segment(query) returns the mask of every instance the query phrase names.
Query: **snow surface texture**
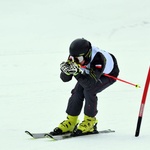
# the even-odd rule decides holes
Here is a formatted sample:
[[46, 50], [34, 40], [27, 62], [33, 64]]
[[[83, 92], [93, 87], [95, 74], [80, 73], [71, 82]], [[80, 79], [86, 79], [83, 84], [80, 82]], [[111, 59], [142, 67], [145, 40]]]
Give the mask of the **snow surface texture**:
[[[140, 135], [139, 137], [134, 137], [138, 114], [143, 91], [150, 62], [150, 1], [148, 0], [69, 0], [1, 0], [0, 3], [0, 135], [0, 150], [43, 150], [54, 149], [59, 150], [66, 149], [81, 150], [85, 149], [104, 150], [150, 150], [150, 97], [148, 93], [143, 117]], [[99, 121], [98, 128], [101, 130], [110, 128], [115, 130], [115, 133], [102, 135], [96, 135], [92, 137], [81, 137], [73, 139], [56, 142], [51, 142], [47, 139], [39, 140], [33, 140], [23, 132], [29, 130], [35, 132], [49, 132], [67, 117], [65, 111], [70, 92], [76, 82], [75, 79], [68, 83], [63, 83], [59, 77], [60, 70], [58, 65], [63, 61], [65, 61], [68, 55], [68, 47], [73, 40], [80, 37], [83, 37], [91, 41], [93, 45], [97, 46], [112, 53], [117, 57], [119, 65], [121, 71], [119, 77], [125, 80], [141, 85], [141, 89], [137, 89], [130, 85], [118, 81], [118, 82], [98, 95], [99, 101], [98, 108], [99, 112], [97, 118]], [[79, 118], [82, 122], [83, 116], [83, 111]]]

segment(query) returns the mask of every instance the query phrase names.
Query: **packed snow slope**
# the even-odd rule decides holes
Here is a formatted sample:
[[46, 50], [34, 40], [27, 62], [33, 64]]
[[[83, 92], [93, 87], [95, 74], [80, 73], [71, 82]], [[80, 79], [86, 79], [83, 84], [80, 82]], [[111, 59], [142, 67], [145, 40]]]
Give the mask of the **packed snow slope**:
[[[42, 150], [52, 149], [59, 150], [66, 149], [90, 150], [91, 148], [95, 150], [150, 150], [150, 94], [148, 93], [139, 137], [134, 137], [140, 104], [148, 70], [150, 63], [150, 0], [69, 0], [1, 0], [0, 3], [0, 135], [0, 150]], [[83, 137], [81, 137], [55, 142], [48, 139], [38, 140], [33, 140], [23, 132], [27, 130], [34, 132], [49, 132], [67, 117], [65, 111], [70, 93], [76, 82], [75, 78], [69, 83], [63, 83], [59, 77], [60, 71], [59, 66], [61, 62], [67, 60], [69, 45], [74, 39], [82, 37], [88, 39], [92, 44], [110, 52], [116, 56], [120, 69], [120, 73], [119, 78], [140, 85], [140, 90], [134, 87], [119, 81], [98, 95], [98, 110], [97, 119], [99, 120], [98, 129], [101, 130], [110, 128], [115, 130], [115, 133]], [[79, 117], [82, 122], [83, 116], [83, 111]]]

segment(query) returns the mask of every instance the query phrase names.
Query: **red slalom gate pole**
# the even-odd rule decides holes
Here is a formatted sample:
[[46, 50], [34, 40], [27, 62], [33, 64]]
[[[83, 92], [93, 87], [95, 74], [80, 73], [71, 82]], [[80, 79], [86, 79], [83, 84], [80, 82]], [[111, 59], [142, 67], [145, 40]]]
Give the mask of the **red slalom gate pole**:
[[150, 81], [150, 68], [149, 66], [149, 71], [148, 72], [146, 81], [144, 89], [142, 98], [140, 107], [139, 114], [138, 118], [137, 125], [135, 133], [135, 137], [138, 137], [140, 133], [140, 129], [143, 115], [144, 109], [145, 104], [148, 90]]

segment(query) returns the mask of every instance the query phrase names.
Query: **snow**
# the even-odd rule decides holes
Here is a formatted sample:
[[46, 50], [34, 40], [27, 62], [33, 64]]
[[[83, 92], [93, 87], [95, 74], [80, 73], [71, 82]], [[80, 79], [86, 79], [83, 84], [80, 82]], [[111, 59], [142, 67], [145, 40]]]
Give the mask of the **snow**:
[[[150, 96], [148, 92], [139, 138], [134, 136], [135, 132], [139, 109], [143, 91], [150, 62], [150, 48], [149, 44], [150, 34], [150, 0], [125, 0], [69, 0], [12, 0], [1, 0], [0, 3], [0, 135], [0, 149], [7, 150], [11, 149], [18, 150], [26, 150], [57, 149], [55, 150], [66, 149], [74, 149], [115, 150], [142, 150], [140, 149], [148, 150], [150, 147], [150, 108]], [[34, 132], [49, 132], [67, 117], [65, 111], [70, 92], [76, 82], [73, 78], [72, 82], [64, 83], [60, 80], [59, 75], [60, 72], [59, 65], [62, 61], [65, 61], [68, 55], [68, 48], [71, 42], [78, 37], [83, 37], [91, 41], [93, 45], [97, 46], [114, 54], [117, 58], [121, 72], [119, 78], [123, 79], [141, 86], [139, 90], [132, 86], [119, 81], [98, 95], [99, 101], [98, 108], [99, 112], [97, 118], [99, 121], [98, 126], [99, 130], [108, 129], [110, 128], [115, 130], [115, 133], [82, 137], [55, 142], [51, 142], [49, 139], [33, 140], [23, 132], [27, 130]], [[83, 111], [79, 118], [82, 122], [83, 116]]]

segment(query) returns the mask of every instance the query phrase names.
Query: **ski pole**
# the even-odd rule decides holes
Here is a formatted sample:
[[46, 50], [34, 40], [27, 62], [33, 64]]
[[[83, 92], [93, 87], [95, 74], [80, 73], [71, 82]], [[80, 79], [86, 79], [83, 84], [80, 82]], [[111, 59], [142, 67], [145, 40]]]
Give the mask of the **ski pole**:
[[121, 79], [110, 75], [108, 74], [103, 74], [106, 76], [119, 81], [132, 85], [136, 87], [136, 88], [140, 88], [141, 87], [137, 84], [134, 84], [132, 83]]
[[[104, 74], [104, 76], [106, 76], [115, 80], [117, 80], [134, 86], [137, 88], [141, 88], [140, 87], [138, 84], [134, 84], [129, 82], [116, 77], [112, 76], [108, 74]], [[80, 64], [80, 67], [86, 69], [91, 70], [85, 66], [81, 66]], [[102, 66], [100, 65], [96, 65], [95, 67], [100, 69]]]

